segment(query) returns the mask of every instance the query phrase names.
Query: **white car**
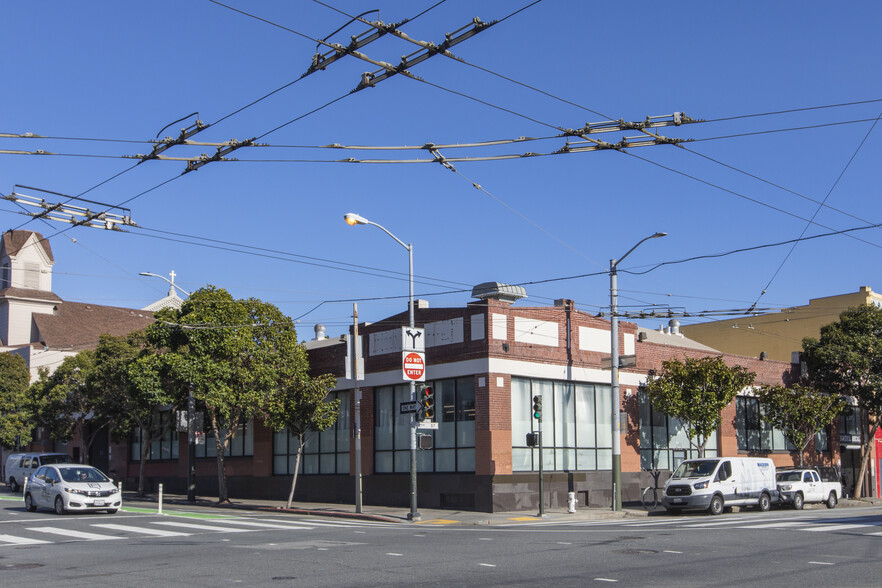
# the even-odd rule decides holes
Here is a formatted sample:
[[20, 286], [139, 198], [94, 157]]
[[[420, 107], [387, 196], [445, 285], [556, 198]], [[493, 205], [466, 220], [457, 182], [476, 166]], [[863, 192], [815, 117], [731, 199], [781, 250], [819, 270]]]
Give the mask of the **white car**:
[[116, 513], [121, 505], [121, 494], [112, 481], [98, 469], [92, 466], [76, 464], [58, 464], [42, 466], [38, 469], [29, 481], [24, 491], [25, 510], [32, 512], [41, 507], [53, 509], [59, 515], [74, 511], [91, 511], [104, 510], [111, 514]]

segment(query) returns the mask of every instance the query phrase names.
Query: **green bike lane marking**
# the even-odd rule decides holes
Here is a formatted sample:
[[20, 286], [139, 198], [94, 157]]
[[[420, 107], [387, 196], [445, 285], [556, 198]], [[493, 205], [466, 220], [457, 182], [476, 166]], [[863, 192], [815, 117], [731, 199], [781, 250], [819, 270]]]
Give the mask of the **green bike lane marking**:
[[[163, 516], [181, 517], [199, 519], [224, 519], [241, 518], [231, 515], [192, 512], [188, 511], [167, 510], [162, 513]], [[146, 514], [158, 514], [156, 508], [144, 508], [124, 506], [119, 510], [126, 512]], [[23, 506], [23, 498], [14, 496], [0, 496], [0, 500], [20, 502]]]

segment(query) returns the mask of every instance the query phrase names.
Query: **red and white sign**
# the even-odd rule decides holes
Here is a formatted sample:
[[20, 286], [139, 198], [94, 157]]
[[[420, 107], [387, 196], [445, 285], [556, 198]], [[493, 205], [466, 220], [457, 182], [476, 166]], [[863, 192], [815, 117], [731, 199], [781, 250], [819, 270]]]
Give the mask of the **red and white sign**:
[[425, 358], [424, 354], [420, 352], [411, 351], [402, 353], [403, 361], [403, 377], [405, 381], [425, 381]]

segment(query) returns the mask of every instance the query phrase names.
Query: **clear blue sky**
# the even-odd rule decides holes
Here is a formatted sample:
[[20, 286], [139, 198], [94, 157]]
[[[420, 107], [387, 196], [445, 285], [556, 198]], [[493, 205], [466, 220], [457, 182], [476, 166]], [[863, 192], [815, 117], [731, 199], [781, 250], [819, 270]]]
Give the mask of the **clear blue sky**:
[[[882, 223], [879, 183], [882, 128], [872, 126], [882, 111], [882, 51], [877, 40], [882, 4], [866, 0], [833, 5], [822, 1], [648, 2], [541, 1], [451, 49], [454, 54], [492, 74], [438, 55], [410, 69], [428, 84], [399, 75], [348, 96], [372, 65], [349, 56], [241, 111], [242, 107], [298, 79], [310, 64], [317, 42], [345, 24], [348, 18], [311, 0], [230, 0], [226, 4], [264, 19], [260, 21], [206, 0], [131, 2], [4, 2], [0, 133], [31, 133], [64, 139], [0, 139], [0, 150], [46, 151], [65, 155], [0, 155], [0, 194], [23, 185], [128, 207], [139, 228], [123, 233], [76, 227], [50, 239], [56, 257], [54, 289], [63, 299], [140, 308], [165, 295], [166, 283], [138, 272], [175, 273], [185, 290], [211, 284], [276, 303], [289, 316], [301, 318], [300, 338], [312, 339], [314, 323], [323, 322], [334, 336], [349, 324], [355, 299], [361, 320], [375, 321], [405, 309], [407, 253], [374, 227], [348, 227], [342, 215], [353, 211], [383, 225], [415, 249], [416, 294], [436, 307], [465, 305], [472, 286], [489, 280], [524, 285], [530, 297], [518, 304], [548, 305], [558, 298], [574, 299], [580, 309], [596, 313], [608, 306], [608, 264], [645, 236], [663, 230], [669, 236], [642, 244], [620, 267], [621, 306], [626, 310], [669, 306], [680, 312], [789, 306], [867, 286], [882, 290], [878, 266], [882, 231], [870, 229], [783, 246], [670, 265], [636, 276], [658, 264]], [[418, 146], [534, 137], [547, 139], [478, 148], [440, 150], [446, 158], [555, 152], [566, 144], [559, 132], [610, 118], [637, 121], [678, 111], [710, 122], [658, 129], [661, 136], [698, 139], [682, 148], [667, 145], [497, 161], [455, 163], [455, 173], [436, 163], [403, 164], [335, 163], [338, 159], [427, 159], [426, 150], [350, 151], [310, 148], [319, 145]], [[162, 128], [196, 111], [210, 127], [192, 138], [207, 143], [255, 137], [272, 146], [242, 148], [230, 154], [237, 162], [214, 162], [181, 177], [181, 161], [136, 162], [119, 156], [146, 153]], [[530, 4], [530, 0], [483, 1], [447, 0], [401, 28], [412, 38], [438, 43], [477, 16], [489, 23]], [[436, 0], [326, 0], [350, 15], [380, 8], [366, 17], [390, 23], [413, 17], [436, 4]], [[395, 64], [419, 47], [389, 35], [361, 49], [370, 58]], [[3, 229], [25, 227], [51, 236], [70, 225], [28, 222], [13, 202], [0, 201]], [[184, 158], [215, 151], [215, 147], [177, 146], [163, 155]], [[344, 44], [370, 27], [356, 22], [328, 38]], [[855, 102], [864, 103], [762, 116], [743, 116]], [[639, 132], [591, 135], [612, 143]], [[193, 116], [161, 132], [173, 136], [195, 120]]]

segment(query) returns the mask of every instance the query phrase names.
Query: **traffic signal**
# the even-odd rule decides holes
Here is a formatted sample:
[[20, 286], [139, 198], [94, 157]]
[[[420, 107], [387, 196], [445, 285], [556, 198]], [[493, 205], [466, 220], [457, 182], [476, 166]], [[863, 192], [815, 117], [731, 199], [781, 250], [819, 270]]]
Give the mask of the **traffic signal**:
[[435, 410], [434, 391], [431, 386], [422, 386], [418, 391], [418, 400], [420, 404], [420, 420], [431, 420], [434, 418]]
[[541, 421], [542, 415], [542, 395], [537, 395], [533, 397], [533, 403], [532, 407], [533, 413], [533, 417]]

